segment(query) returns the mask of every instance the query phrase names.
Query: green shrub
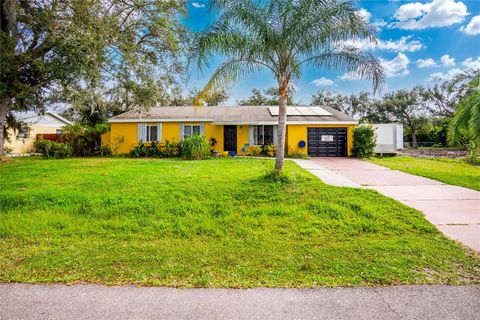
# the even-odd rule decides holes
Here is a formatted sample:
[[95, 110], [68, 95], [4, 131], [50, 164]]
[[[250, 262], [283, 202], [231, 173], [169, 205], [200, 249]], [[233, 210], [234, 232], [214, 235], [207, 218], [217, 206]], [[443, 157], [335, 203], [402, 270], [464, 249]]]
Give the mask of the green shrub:
[[309, 158], [307, 154], [298, 150], [296, 150], [289, 152], [287, 156], [288, 158], [301, 159], [307, 159]]
[[272, 144], [270, 144], [262, 146], [262, 154], [265, 156], [270, 157], [274, 157], [276, 154], [276, 146]]
[[147, 149], [143, 141], [140, 141], [138, 147], [137, 145], [134, 149], [130, 150], [129, 156], [135, 158], [145, 157], [149, 154], [148, 153]]
[[372, 157], [375, 153], [375, 148], [376, 144], [375, 137], [375, 130], [372, 125], [360, 125], [354, 128], [353, 133], [353, 138], [352, 155], [362, 158], [368, 158]]
[[260, 156], [262, 152], [262, 150], [260, 146], [249, 146], [245, 148], [245, 155], [248, 156]]
[[73, 125], [68, 125], [63, 128], [63, 132], [59, 138], [59, 142], [67, 144], [72, 148], [73, 155], [78, 156], [107, 155], [111, 155], [111, 151], [109, 154], [105, 154], [106, 149], [103, 149], [101, 145], [101, 138], [102, 134], [108, 132], [111, 127], [107, 124], [98, 124], [94, 126], [85, 126], [81, 124], [75, 124]]
[[210, 152], [209, 149], [209, 144], [204, 137], [196, 134], [192, 136], [186, 136], [182, 142], [180, 148], [182, 157], [192, 160], [197, 160], [204, 159], [208, 157]]
[[38, 152], [43, 154], [45, 158], [54, 158], [58, 159], [67, 158], [71, 156], [73, 151], [71, 146], [65, 143], [51, 141], [40, 138], [39, 140], [35, 141], [34, 146]]
[[163, 152], [164, 157], [172, 158], [173, 157], [179, 157], [180, 155], [180, 143], [178, 142], [166, 140], [165, 142], [165, 146]]

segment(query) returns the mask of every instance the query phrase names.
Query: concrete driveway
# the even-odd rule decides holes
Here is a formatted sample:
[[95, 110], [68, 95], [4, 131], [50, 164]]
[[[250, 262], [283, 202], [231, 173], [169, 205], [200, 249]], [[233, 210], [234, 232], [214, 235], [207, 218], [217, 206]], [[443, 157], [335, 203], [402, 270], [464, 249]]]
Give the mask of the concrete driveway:
[[465, 188], [446, 184], [430, 179], [387, 168], [358, 159], [342, 158], [314, 158], [310, 160], [295, 160], [298, 164], [313, 173], [326, 183], [337, 186], [360, 187], [374, 189], [385, 195], [423, 212], [428, 220], [435, 225], [447, 236], [462, 243], [470, 248], [480, 251], [480, 192]]

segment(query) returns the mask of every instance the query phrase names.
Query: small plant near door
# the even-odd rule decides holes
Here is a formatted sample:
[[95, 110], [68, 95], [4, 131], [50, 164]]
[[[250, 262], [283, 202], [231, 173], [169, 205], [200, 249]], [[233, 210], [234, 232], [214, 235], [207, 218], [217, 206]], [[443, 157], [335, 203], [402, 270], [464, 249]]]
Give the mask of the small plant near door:
[[211, 137], [209, 140], [210, 151], [211, 155], [214, 155], [215, 147], [217, 144], [217, 139], [215, 137]]
[[362, 158], [369, 158], [374, 156], [376, 143], [375, 138], [375, 130], [372, 125], [363, 124], [365, 125], [360, 125], [354, 128], [353, 133], [353, 137], [352, 154], [357, 157]]

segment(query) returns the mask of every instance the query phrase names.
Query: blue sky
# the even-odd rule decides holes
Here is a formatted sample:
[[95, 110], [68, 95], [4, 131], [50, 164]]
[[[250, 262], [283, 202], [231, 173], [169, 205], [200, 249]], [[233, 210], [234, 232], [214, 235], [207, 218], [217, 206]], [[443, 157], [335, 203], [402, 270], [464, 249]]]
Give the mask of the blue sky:
[[[377, 27], [378, 46], [374, 47], [366, 43], [354, 43], [360, 47], [373, 52], [380, 60], [387, 74], [386, 85], [383, 92], [404, 88], [409, 88], [417, 84], [432, 85], [436, 79], [447, 79], [457, 72], [469, 67], [480, 68], [480, 0], [430, 0], [418, 1], [380, 0], [363, 0], [358, 2], [359, 14]], [[295, 99], [306, 104], [310, 103], [311, 95], [320, 90], [349, 94], [364, 90], [372, 91], [371, 83], [364, 80], [360, 80], [338, 71], [324, 70], [306, 66], [303, 70], [301, 79], [295, 83], [296, 88]], [[240, 81], [230, 89], [232, 98], [226, 103], [233, 104], [238, 100], [249, 96], [253, 88], [265, 89], [275, 85], [272, 75], [265, 70]], [[206, 1], [189, 1], [188, 6], [188, 17], [183, 21], [191, 31], [202, 31], [214, 18], [208, 13]], [[194, 72], [188, 83], [188, 87], [201, 87], [208, 79], [216, 67], [222, 61], [222, 57], [212, 57], [211, 68], [205, 69], [202, 73]]]

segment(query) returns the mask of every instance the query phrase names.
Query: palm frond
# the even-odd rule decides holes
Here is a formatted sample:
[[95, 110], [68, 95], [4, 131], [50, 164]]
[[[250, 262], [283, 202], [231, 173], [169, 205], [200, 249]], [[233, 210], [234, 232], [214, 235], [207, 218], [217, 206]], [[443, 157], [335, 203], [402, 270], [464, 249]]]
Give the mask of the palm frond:
[[249, 74], [268, 66], [261, 62], [244, 58], [233, 59], [223, 62], [216, 70], [207, 83], [198, 93], [194, 100], [194, 105], [201, 106], [203, 101], [208, 98], [211, 93], [222, 89], [234, 82], [244, 77]]
[[384, 80], [384, 74], [383, 69], [378, 60], [372, 53], [362, 51], [356, 47], [345, 45], [340, 45], [330, 50], [316, 55], [315, 55], [300, 62], [300, 64], [309, 64], [319, 68], [335, 69], [344, 71], [360, 78], [371, 80], [375, 91], [383, 86]]

